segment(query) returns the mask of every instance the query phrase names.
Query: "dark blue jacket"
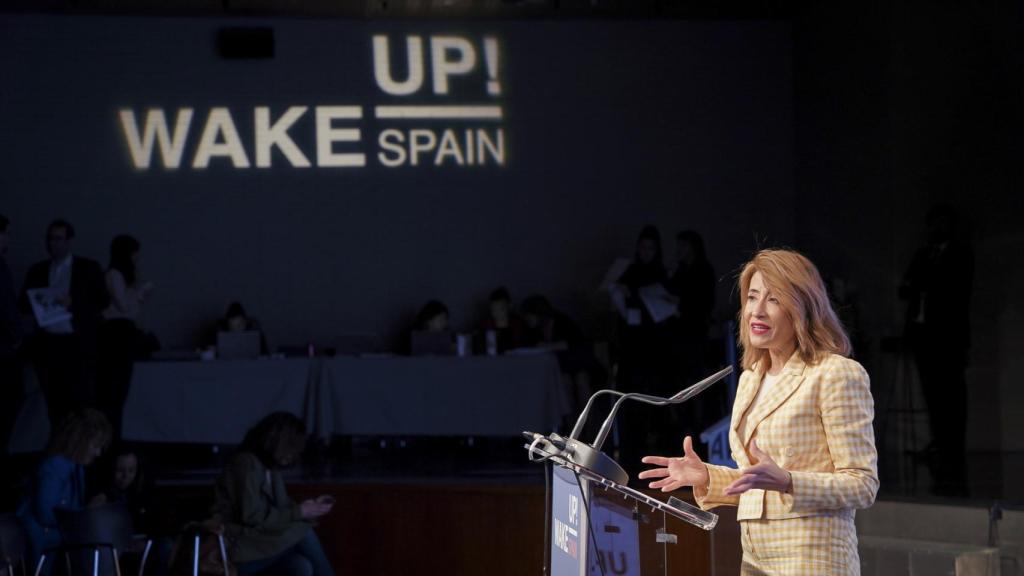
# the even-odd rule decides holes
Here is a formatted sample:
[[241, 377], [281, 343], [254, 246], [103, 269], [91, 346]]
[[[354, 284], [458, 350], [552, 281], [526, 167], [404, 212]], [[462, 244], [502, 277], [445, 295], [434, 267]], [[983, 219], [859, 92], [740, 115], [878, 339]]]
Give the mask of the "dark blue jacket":
[[40, 463], [24, 501], [19, 506], [18, 515], [28, 537], [31, 566], [35, 565], [40, 555], [47, 549], [60, 545], [61, 539], [54, 510], [58, 509], [81, 510], [85, 504], [85, 482], [84, 467], [74, 462], [65, 456], [57, 454], [48, 457]]

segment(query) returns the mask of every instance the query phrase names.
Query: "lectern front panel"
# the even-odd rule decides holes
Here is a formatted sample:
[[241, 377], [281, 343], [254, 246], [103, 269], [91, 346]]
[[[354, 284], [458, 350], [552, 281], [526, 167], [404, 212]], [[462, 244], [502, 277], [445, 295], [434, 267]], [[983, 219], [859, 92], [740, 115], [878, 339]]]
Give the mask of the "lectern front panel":
[[586, 511], [583, 503], [582, 490], [573, 471], [557, 466], [552, 466], [553, 477], [552, 482], [551, 530], [551, 576], [584, 576], [586, 541]]

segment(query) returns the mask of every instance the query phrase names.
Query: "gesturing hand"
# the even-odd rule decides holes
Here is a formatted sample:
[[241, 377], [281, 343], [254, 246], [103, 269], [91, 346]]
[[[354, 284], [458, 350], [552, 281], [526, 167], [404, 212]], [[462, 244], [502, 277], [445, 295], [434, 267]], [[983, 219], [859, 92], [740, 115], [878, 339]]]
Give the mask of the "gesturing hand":
[[709, 481], [709, 477], [706, 466], [692, 448], [692, 440], [690, 436], [686, 436], [683, 443], [684, 457], [680, 458], [671, 458], [659, 456], [647, 456], [642, 459], [642, 463], [658, 465], [662, 467], [641, 471], [637, 477], [641, 479], [654, 478], [662, 479], [650, 482], [649, 487], [653, 489], [659, 488], [664, 492], [672, 491], [684, 486], [692, 486], [705, 487]]
[[742, 474], [738, 479], [722, 490], [724, 495], [737, 495], [752, 489], [762, 489], [789, 493], [792, 489], [792, 474], [778, 466], [770, 456], [757, 447], [756, 441], [751, 440], [750, 454], [755, 460], [755, 464], [741, 470]]

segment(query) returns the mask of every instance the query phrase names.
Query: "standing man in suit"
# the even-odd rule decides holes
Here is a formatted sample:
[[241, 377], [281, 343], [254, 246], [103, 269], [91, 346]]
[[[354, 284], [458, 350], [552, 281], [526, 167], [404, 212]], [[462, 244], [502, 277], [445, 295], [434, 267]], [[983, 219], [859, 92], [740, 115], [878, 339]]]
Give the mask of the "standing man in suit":
[[47, 229], [46, 244], [49, 259], [34, 264], [29, 270], [21, 297], [21, 306], [26, 313], [31, 312], [28, 291], [40, 288], [50, 288], [55, 292], [60, 303], [71, 315], [71, 319], [44, 326], [38, 326], [31, 344], [31, 355], [41, 389], [47, 401], [51, 429], [55, 429], [72, 409], [94, 405], [97, 332], [103, 310], [108, 304], [102, 269], [96, 261], [72, 254], [72, 244], [75, 234], [73, 226], [65, 220], [53, 220]]
[[861, 365], [848, 357], [851, 351], [849, 339], [831, 307], [823, 282], [815, 266], [802, 255], [786, 250], [763, 250], [747, 263], [740, 276], [740, 296], [745, 300], [739, 315], [744, 370], [736, 394], [729, 435], [732, 454], [740, 469], [703, 463], [693, 450], [690, 437], [685, 437], [683, 458], [645, 457], [643, 462], [660, 466], [640, 473], [639, 478], [657, 478], [649, 486], [667, 491], [692, 485], [696, 502], [704, 509], [722, 505], [737, 505], [743, 552], [741, 571], [743, 575], [784, 574], [788, 576], [860, 576], [856, 528], [854, 524], [855, 510], [873, 504], [879, 486], [873, 428], [873, 404], [868, 377]]
[[932, 491], [938, 495], [950, 497], [966, 497], [968, 493], [966, 466], [967, 407], [969, 399], [966, 376], [969, 356], [971, 319], [970, 308], [974, 270], [974, 260], [970, 245], [957, 229], [958, 214], [949, 204], [937, 204], [929, 209], [927, 216], [927, 241], [915, 254], [900, 287], [900, 296], [908, 302], [905, 335], [908, 346], [914, 357], [929, 417], [931, 440], [928, 462], [932, 478]]

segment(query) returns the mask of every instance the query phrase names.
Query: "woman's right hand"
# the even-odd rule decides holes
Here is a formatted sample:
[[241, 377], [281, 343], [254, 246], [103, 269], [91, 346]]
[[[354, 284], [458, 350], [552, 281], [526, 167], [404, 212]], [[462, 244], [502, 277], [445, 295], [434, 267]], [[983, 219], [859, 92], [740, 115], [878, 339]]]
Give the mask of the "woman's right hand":
[[706, 467], [701, 459], [693, 450], [691, 436], [686, 436], [683, 443], [684, 457], [680, 458], [673, 458], [658, 456], [646, 456], [641, 461], [646, 464], [653, 464], [660, 467], [643, 471], [638, 474], [639, 479], [660, 478], [648, 484], [651, 489], [660, 489], [664, 492], [669, 492], [685, 486], [690, 486], [702, 489], [709, 484], [709, 475]]
[[312, 519], [321, 517], [328, 513], [331, 509], [333, 504], [311, 499], [303, 501], [300, 505], [300, 514], [302, 519]]

